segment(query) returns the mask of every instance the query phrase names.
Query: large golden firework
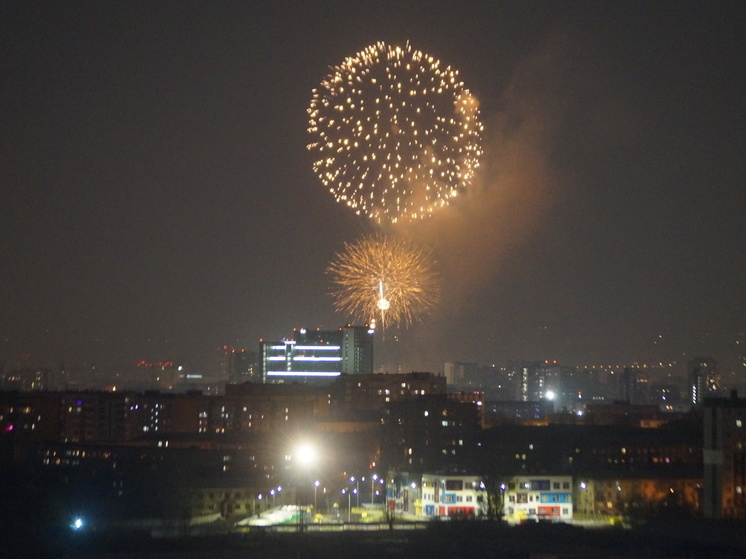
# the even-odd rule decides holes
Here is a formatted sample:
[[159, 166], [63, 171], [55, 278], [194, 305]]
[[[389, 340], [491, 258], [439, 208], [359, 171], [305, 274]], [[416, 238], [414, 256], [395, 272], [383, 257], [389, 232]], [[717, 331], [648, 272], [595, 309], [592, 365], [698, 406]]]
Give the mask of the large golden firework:
[[380, 41], [331, 68], [331, 72], [313, 92], [309, 110], [309, 132], [313, 139], [307, 147], [315, 154], [314, 171], [338, 201], [377, 222], [424, 218], [470, 185], [479, 162], [482, 126], [479, 120], [478, 103], [458, 78], [458, 71], [411, 47], [388, 46]]
[[345, 243], [345, 247], [328, 266], [326, 271], [332, 278], [330, 292], [337, 310], [362, 321], [379, 321], [381, 330], [391, 325], [407, 327], [421, 319], [423, 315], [432, 310], [440, 299], [440, 281], [434, 269], [434, 261], [430, 251], [419, 247], [410, 241], [375, 234], [364, 237], [354, 243]]

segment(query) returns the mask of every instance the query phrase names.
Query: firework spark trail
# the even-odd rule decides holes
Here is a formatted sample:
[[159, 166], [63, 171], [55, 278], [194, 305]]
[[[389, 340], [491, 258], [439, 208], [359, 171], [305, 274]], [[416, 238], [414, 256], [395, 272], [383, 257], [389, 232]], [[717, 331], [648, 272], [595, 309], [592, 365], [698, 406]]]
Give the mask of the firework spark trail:
[[423, 218], [445, 204], [461, 190], [469, 186], [479, 163], [482, 126], [479, 120], [478, 103], [458, 78], [458, 71], [441, 65], [439, 61], [410, 47], [395, 47], [379, 42], [348, 58], [340, 65], [331, 68], [331, 72], [313, 93], [309, 109], [309, 132], [313, 139], [308, 147], [315, 155], [313, 170], [338, 201], [379, 223]]
[[406, 240], [385, 237], [381, 235], [370, 235], [352, 243], [346, 243], [343, 251], [337, 254], [335, 260], [329, 264], [326, 271], [332, 278], [330, 291], [336, 309], [363, 321], [380, 319], [382, 329], [388, 326], [400, 326], [408, 327], [434, 308], [440, 297], [440, 286], [431, 253]]

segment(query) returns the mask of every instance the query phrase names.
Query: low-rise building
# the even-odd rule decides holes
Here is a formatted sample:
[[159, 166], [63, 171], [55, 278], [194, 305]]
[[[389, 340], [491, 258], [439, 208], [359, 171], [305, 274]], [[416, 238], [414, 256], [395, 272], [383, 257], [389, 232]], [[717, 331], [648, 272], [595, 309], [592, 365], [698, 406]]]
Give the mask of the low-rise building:
[[469, 517], [483, 516], [486, 509], [486, 494], [484, 485], [479, 477], [466, 475], [451, 475], [423, 474], [421, 485], [421, 505], [422, 515], [432, 518]]
[[518, 476], [510, 479], [506, 484], [504, 499], [504, 518], [511, 523], [520, 523], [536, 521], [571, 522], [573, 518], [573, 488], [571, 476]]
[[578, 477], [574, 488], [575, 504], [575, 514], [580, 517], [595, 517], [599, 515], [634, 517], [647, 517], [666, 512], [688, 513], [693, 514], [700, 509], [700, 501], [702, 490], [702, 479], [697, 477], [692, 478], [672, 476], [666, 477], [646, 477], [638, 475], [622, 477], [592, 477], [584, 476]]

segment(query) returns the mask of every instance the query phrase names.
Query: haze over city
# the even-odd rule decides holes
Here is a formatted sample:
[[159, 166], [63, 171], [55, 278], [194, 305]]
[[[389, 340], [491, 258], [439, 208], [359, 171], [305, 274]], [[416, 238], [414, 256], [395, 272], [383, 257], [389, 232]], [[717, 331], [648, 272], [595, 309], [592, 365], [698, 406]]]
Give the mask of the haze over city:
[[332, 67], [377, 41], [411, 45], [453, 67], [479, 104], [483, 152], [475, 180], [452, 204], [420, 222], [383, 226], [385, 232], [432, 248], [442, 276], [442, 297], [433, 312], [408, 330], [396, 331], [402, 369], [440, 371], [444, 361], [499, 362], [552, 359], [568, 365], [674, 363], [682, 370], [693, 355], [712, 355], [727, 371], [743, 372], [746, 296], [745, 148], [744, 19], [741, 3], [647, 2], [604, 3], [442, 2], [433, 5], [401, 2], [227, 3], [182, 2], [62, 4], [11, 2], [1, 8], [3, 74], [0, 138], [0, 363], [44, 365], [95, 363], [106, 372], [144, 360], [181, 362], [206, 370], [214, 365], [217, 348], [226, 345], [256, 349], [259, 338], [280, 339], [296, 327], [333, 329], [351, 320], [333, 309], [326, 267], [345, 244], [380, 228], [336, 201], [312, 171], [307, 112], [313, 90]]

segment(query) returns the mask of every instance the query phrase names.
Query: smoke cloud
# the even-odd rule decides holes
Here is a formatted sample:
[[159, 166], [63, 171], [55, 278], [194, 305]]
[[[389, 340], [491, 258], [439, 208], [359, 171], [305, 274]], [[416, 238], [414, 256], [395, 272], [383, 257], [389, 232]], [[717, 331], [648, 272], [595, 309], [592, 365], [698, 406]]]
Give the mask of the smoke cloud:
[[[486, 285], [495, 286], [510, 275], [510, 262], [544, 227], [561, 188], [554, 175], [551, 162], [552, 138], [562, 113], [563, 83], [558, 56], [563, 50], [553, 43], [541, 53], [523, 61], [515, 70], [511, 81], [495, 108], [481, 109], [485, 132], [482, 161], [475, 185], [451, 205], [437, 212], [429, 221], [394, 226], [391, 232], [432, 246], [438, 259], [443, 281], [443, 299], [437, 311], [425, 324], [416, 326], [416, 331], [403, 336], [416, 338], [412, 344], [414, 355], [400, 358], [410, 361], [415, 367], [442, 370], [442, 361], [432, 347], [443, 349], [454, 343], [455, 325], [468, 318], [468, 312], [480, 304], [479, 297]], [[400, 367], [406, 370], [412, 368], [405, 364]]]

